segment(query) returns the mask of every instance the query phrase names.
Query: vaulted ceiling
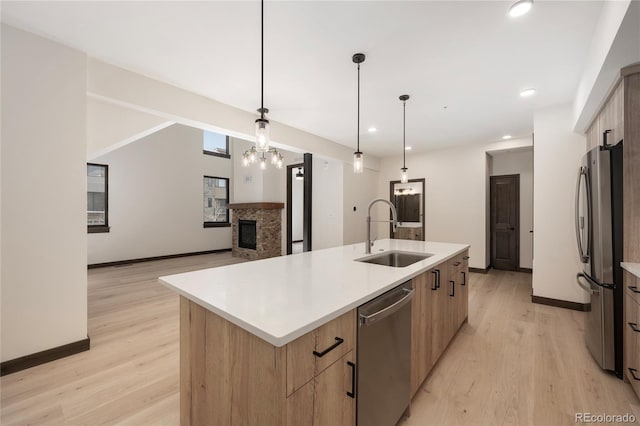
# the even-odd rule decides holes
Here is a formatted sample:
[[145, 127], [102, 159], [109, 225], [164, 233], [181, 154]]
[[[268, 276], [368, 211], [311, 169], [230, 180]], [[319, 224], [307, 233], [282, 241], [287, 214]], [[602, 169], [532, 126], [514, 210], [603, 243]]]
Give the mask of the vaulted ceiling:
[[[592, 35], [603, 3], [599, 1], [537, 1], [529, 14], [511, 19], [507, 13], [511, 2], [495, 1], [338, 1], [268, 1], [265, 5], [265, 106], [271, 110], [270, 118], [355, 148], [356, 134], [356, 67], [350, 57], [358, 51], [368, 55], [361, 67], [361, 149], [377, 156], [400, 155], [402, 139], [402, 106], [397, 96], [404, 94], [412, 95], [407, 104], [407, 144], [417, 151], [446, 146], [499, 140], [503, 135], [524, 136], [531, 134], [535, 108], [572, 101], [592, 42]], [[91, 56], [164, 81], [250, 112], [260, 105], [260, 3], [254, 1], [154, 2], [20, 2], [2, 1], [2, 21], [87, 52]], [[531, 86], [537, 89], [536, 95], [522, 99], [518, 92]], [[366, 130], [372, 126], [378, 129], [374, 134]]]

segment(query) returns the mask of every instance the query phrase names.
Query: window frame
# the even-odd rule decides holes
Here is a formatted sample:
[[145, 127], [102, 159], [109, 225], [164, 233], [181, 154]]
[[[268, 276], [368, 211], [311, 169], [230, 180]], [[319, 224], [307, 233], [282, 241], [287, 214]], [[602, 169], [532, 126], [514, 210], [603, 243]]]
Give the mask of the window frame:
[[229, 192], [230, 178], [217, 176], [203, 175], [203, 181], [202, 179], [203, 189], [203, 196], [204, 194], [204, 181], [206, 178], [213, 179], [220, 179], [226, 181], [226, 193], [227, 205], [226, 222], [210, 222], [204, 221], [204, 205], [203, 208], [203, 228], [208, 228], [229, 227], [231, 226], [230, 217], [230, 210], [228, 206], [230, 202], [229, 197]]
[[[230, 140], [228, 135], [225, 135], [226, 145], [226, 153], [221, 153], [213, 151], [205, 150], [204, 147], [204, 132], [203, 135], [203, 154], [229, 159], [231, 158], [231, 156], [229, 152], [229, 144]], [[203, 130], [203, 132], [205, 131], [207, 130]]]
[[106, 164], [90, 163], [86, 163], [87, 167], [90, 166], [94, 166], [103, 167], [105, 171], [105, 225], [91, 225], [87, 224], [87, 233], [106, 233], [110, 232], [109, 219], [109, 180], [109, 166]]

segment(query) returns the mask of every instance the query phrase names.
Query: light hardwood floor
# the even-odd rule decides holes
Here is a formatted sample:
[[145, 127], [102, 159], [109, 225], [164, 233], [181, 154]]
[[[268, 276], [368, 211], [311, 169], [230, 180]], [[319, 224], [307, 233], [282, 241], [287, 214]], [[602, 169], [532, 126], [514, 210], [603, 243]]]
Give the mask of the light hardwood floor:
[[[531, 275], [492, 270], [488, 275], [470, 274], [469, 322], [465, 324], [423, 385], [412, 404], [411, 417], [401, 422], [403, 426], [425, 425], [574, 424], [574, 413], [611, 414], [640, 413], [640, 406], [629, 385], [598, 369], [583, 344], [583, 313], [530, 303]], [[89, 270], [89, 329], [92, 350], [4, 377], [1, 381], [1, 425], [87, 425], [110, 424], [145, 425], [179, 425], [178, 345], [179, 307], [178, 296], [157, 283], [157, 276], [240, 262], [228, 253], [223, 253], [93, 270]]]

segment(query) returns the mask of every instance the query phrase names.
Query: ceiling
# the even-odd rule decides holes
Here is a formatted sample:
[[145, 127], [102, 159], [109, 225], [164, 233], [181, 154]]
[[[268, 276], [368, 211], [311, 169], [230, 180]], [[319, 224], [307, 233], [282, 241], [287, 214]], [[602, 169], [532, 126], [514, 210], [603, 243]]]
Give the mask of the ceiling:
[[[531, 135], [535, 108], [572, 101], [591, 45], [591, 39], [603, 3], [599, 1], [537, 1], [529, 14], [519, 18], [510, 18], [507, 13], [511, 2], [495, 1], [404, 1], [268, 1], [265, 5], [265, 106], [271, 110], [270, 118], [354, 148], [356, 143], [356, 66], [351, 60], [352, 53], [363, 52], [368, 56], [361, 66], [361, 151], [379, 156], [400, 155], [402, 143], [402, 106], [397, 96], [407, 93], [412, 97], [407, 103], [407, 144], [413, 147], [412, 153], [444, 146], [495, 141], [507, 133], [515, 137]], [[82, 50], [99, 59], [147, 75], [248, 111], [254, 111], [260, 105], [260, 10], [259, 1], [144, 2], [18, 2], [2, 1], [2, 21]], [[532, 98], [520, 98], [519, 91], [532, 86], [539, 90]], [[371, 125], [379, 130], [375, 133], [366, 132]]]

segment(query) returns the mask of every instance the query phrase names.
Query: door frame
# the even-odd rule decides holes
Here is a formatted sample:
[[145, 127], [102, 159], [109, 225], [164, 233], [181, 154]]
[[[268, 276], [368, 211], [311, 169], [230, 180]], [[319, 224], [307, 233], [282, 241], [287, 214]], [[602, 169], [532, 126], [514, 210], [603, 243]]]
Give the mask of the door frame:
[[286, 255], [292, 254], [292, 170], [299, 167], [303, 168], [304, 172], [303, 191], [303, 252], [311, 251], [312, 244], [311, 225], [312, 216], [311, 212], [312, 206], [312, 154], [305, 153], [303, 157], [303, 162], [289, 165], [286, 166], [287, 174], [286, 182], [287, 187], [286, 204]]
[[[425, 200], [426, 196], [425, 191], [425, 178], [418, 178], [414, 179], [409, 179], [408, 183], [422, 183], [422, 206], [421, 204], [422, 211], [422, 215], [421, 219], [422, 225], [422, 241], [426, 241], [425, 224], [425, 218], [426, 214], [425, 207]], [[394, 191], [394, 184], [398, 184], [403, 183], [399, 180], [390, 181], [390, 186], [389, 201], [393, 203]], [[389, 228], [389, 239], [393, 238], [393, 225], [394, 224], [390, 223]], [[393, 219], [391, 212], [390, 213], [390, 219]]]
[[489, 193], [490, 205], [489, 214], [490, 230], [489, 234], [490, 244], [490, 261], [489, 268], [494, 268], [494, 208], [495, 210], [493, 192], [494, 185], [493, 183], [496, 178], [515, 177], [516, 185], [516, 195], [515, 199], [516, 208], [515, 229], [516, 241], [515, 248], [516, 252], [515, 267], [514, 271], [521, 271], [520, 264], [520, 174], [505, 174], [503, 175], [494, 175], [490, 176], [489, 187]]

